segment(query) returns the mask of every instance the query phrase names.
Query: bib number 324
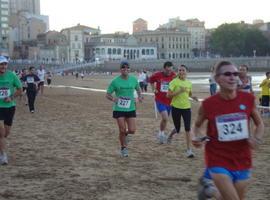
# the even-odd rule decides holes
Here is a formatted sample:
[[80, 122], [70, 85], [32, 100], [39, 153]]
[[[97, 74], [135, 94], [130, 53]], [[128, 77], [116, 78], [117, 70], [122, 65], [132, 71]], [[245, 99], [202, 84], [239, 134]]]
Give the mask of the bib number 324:
[[242, 113], [235, 113], [231, 114], [219, 116], [216, 118], [216, 122], [218, 133], [218, 140], [221, 141], [233, 141], [245, 139], [249, 137], [248, 124], [246, 114]]

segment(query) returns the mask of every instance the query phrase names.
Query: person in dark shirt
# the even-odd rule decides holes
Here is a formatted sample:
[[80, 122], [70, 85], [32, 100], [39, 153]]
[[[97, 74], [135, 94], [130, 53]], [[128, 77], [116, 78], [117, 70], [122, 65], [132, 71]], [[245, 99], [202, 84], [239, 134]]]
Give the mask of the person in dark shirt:
[[29, 73], [25, 76], [24, 76], [22, 80], [26, 83], [26, 91], [28, 99], [28, 103], [29, 109], [31, 113], [34, 113], [35, 109], [34, 106], [35, 100], [37, 93], [37, 86], [40, 80], [36, 74], [35, 73], [35, 69], [32, 65], [29, 69]]

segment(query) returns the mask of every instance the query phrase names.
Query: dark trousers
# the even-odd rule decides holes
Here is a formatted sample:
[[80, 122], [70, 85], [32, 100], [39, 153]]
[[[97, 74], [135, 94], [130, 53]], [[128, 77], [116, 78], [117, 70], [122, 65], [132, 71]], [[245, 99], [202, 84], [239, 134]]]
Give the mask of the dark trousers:
[[37, 91], [33, 90], [27, 90], [28, 103], [29, 109], [30, 111], [34, 110], [32, 111], [36, 110], [34, 108], [35, 99], [37, 94]]
[[172, 117], [174, 125], [175, 128], [177, 133], [180, 133], [181, 123], [181, 117], [183, 118], [185, 130], [187, 132], [189, 132], [191, 128], [191, 110], [190, 108], [186, 109], [179, 109], [172, 106]]

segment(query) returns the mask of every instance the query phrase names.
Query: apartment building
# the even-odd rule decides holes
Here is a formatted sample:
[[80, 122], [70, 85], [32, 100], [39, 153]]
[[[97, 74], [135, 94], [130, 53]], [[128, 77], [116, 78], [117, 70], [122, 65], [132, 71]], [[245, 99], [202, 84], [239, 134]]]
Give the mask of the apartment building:
[[0, 0], [0, 54], [9, 54], [8, 50], [9, 44], [9, 24], [8, 26], [9, 20], [9, 0]]
[[143, 20], [145, 19], [140, 18], [136, 20], [133, 22], [133, 33], [141, 32], [143, 31], [147, 31], [148, 29], [148, 25], [147, 21]]
[[40, 0], [9, 0], [10, 2], [9, 6], [10, 10], [10, 14], [13, 15], [13, 14], [15, 15], [20, 11], [24, 11], [32, 14], [39, 15], [40, 15]]

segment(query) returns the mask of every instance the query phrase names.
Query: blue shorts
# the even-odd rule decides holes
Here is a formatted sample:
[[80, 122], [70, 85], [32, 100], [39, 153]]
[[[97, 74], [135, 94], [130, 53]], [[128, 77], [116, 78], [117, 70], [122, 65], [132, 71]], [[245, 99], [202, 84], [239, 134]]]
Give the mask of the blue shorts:
[[211, 174], [211, 173], [220, 174], [224, 174], [230, 177], [233, 183], [240, 181], [247, 180], [251, 177], [251, 171], [250, 169], [244, 170], [235, 171], [229, 170], [225, 168], [221, 167], [212, 167], [210, 168], [206, 168], [205, 172], [204, 173], [204, 177], [208, 179], [212, 179]]
[[156, 100], [156, 105], [157, 109], [159, 112], [160, 113], [164, 111], [167, 111], [168, 115], [170, 114], [171, 110], [171, 106], [170, 105], [166, 105], [157, 101]]

